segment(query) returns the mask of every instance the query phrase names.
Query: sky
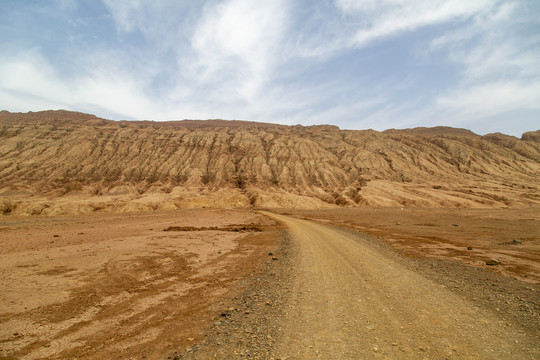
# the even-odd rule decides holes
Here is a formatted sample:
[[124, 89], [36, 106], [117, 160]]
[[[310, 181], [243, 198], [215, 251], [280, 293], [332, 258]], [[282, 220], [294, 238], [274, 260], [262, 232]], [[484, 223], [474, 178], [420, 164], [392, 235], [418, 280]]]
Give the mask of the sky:
[[384, 129], [439, 125], [467, 128], [479, 134], [499, 132], [520, 137], [523, 132], [540, 129], [540, 1], [536, 0], [253, 0], [0, 0], [0, 109], [17, 112], [64, 109], [89, 113], [115, 120], [232, 119], [303, 125], [332, 124], [344, 129]]

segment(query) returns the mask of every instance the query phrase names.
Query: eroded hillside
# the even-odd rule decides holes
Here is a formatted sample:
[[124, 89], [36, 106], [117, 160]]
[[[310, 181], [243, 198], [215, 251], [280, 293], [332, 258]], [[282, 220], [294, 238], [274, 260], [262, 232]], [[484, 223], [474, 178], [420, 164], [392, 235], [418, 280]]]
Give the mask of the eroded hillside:
[[229, 207], [257, 206], [268, 207], [311, 207], [370, 205], [396, 206], [489, 207], [534, 205], [539, 203], [540, 153], [539, 131], [524, 134], [521, 139], [501, 134], [477, 135], [467, 130], [441, 127], [379, 132], [342, 130], [332, 126], [286, 126], [238, 121], [117, 122], [101, 119], [91, 115], [61, 111], [17, 114], [0, 112], [0, 213], [47, 214], [97, 211], [121, 211], [212, 206]]

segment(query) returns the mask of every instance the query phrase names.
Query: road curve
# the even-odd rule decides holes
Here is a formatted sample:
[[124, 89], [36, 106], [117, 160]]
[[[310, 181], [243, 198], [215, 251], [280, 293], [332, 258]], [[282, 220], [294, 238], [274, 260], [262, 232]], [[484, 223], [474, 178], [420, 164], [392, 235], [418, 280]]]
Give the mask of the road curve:
[[298, 259], [295, 265], [291, 301], [285, 312], [286, 316], [282, 323], [282, 334], [276, 345], [276, 355], [292, 359], [357, 359], [362, 358], [407, 359], [540, 359], [540, 347], [530, 348], [520, 344], [530, 343], [526, 336], [496, 314], [496, 309], [484, 309], [409, 269], [383, 248], [375, 247], [361, 235], [308, 221], [270, 213], [265, 213], [284, 224], [288, 229], [291, 238], [298, 251]]

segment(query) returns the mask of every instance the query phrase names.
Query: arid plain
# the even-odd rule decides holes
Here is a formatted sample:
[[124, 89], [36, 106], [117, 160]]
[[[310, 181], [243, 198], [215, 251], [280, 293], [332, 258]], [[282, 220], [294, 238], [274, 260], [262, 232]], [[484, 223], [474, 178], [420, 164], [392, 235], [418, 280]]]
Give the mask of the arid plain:
[[385, 131], [344, 131], [332, 126], [294, 127], [236, 121], [114, 122], [79, 113], [58, 111], [22, 114], [0, 113], [0, 359], [45, 359], [290, 358], [354, 359], [483, 358], [535, 359], [540, 357], [540, 190], [540, 132], [525, 133], [521, 139], [501, 134], [480, 136], [463, 129], [433, 128]]

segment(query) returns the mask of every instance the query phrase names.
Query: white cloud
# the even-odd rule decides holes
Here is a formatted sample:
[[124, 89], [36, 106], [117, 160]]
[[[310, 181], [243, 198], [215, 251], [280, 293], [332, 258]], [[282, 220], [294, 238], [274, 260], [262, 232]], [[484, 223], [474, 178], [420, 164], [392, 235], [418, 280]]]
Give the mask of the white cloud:
[[117, 30], [116, 38], [125, 50], [129, 49], [126, 43], [131, 39], [139, 37], [138, 48], [146, 50], [137, 56], [143, 56], [145, 60], [158, 58], [168, 53], [187, 53], [186, 43], [192, 34], [196, 25], [200, 18], [200, 13], [203, 3], [198, 1], [184, 0], [156, 0], [152, 1], [138, 0], [103, 0], [106, 7]]
[[47, 60], [36, 51], [30, 54], [13, 58], [0, 58], [0, 91], [3, 99], [11, 99], [10, 103], [12, 110], [29, 111], [29, 103], [40, 105], [32, 106], [32, 110], [55, 108], [92, 111], [97, 108], [109, 114], [121, 114], [135, 118], [142, 115], [153, 117], [153, 105], [141, 91], [143, 87], [141, 81], [127, 73], [112, 68], [95, 66], [90, 71], [82, 73], [74, 77], [62, 77]]
[[440, 125], [466, 128], [480, 134], [497, 131], [501, 131], [510, 135], [520, 136], [522, 132], [538, 129], [538, 120], [537, 115], [540, 110], [540, 83], [536, 81], [531, 82], [516, 80], [494, 80], [488, 82], [467, 84], [451, 88], [436, 97], [432, 102], [390, 105], [390, 101], [382, 105], [380, 110], [374, 111], [363, 119], [363, 124], [373, 122], [375, 129], [383, 130], [392, 127], [401, 128], [421, 126], [436, 126]]
[[514, 25], [519, 23], [523, 14], [519, 14], [517, 3], [504, 3], [479, 17], [473, 22], [454, 31], [445, 34], [433, 40], [429, 48], [429, 52], [447, 52], [449, 59], [462, 67], [463, 71], [463, 80], [472, 83], [498, 77], [527, 77], [531, 80], [540, 76], [540, 69], [537, 65], [540, 61], [540, 36], [520, 36], [516, 34], [512, 34]]
[[17, 102], [20, 107], [21, 112], [25, 107], [25, 98], [31, 98], [32, 100], [26, 102], [33, 103], [37, 100], [40, 104], [51, 103], [57, 106], [62, 103], [66, 103], [70, 94], [69, 89], [58, 81], [58, 75], [53, 66], [42, 57], [36, 50], [31, 50], [26, 55], [15, 58], [0, 57], [0, 88], [3, 93]]
[[[447, 54], [447, 58], [457, 66], [457, 77], [454, 86], [448, 88], [434, 99], [431, 109], [443, 121], [458, 121], [471, 124], [479, 121], [511, 114], [537, 112], [540, 107], [540, 36], [516, 31], [516, 25], [527, 23], [528, 14], [523, 14], [523, 3], [511, 2], [490, 9], [469, 24], [451, 33], [447, 33], [432, 42], [430, 51]], [[530, 114], [528, 118], [516, 118], [514, 127], [519, 127], [518, 123], [531, 124]]]
[[501, 113], [524, 109], [540, 110], [540, 83], [536, 82], [532, 83], [517, 81], [496, 81], [453, 90], [448, 93], [437, 98], [436, 103], [438, 108], [452, 114], [456, 117], [464, 117], [468, 119], [472, 119], [487, 118]]
[[479, 0], [475, 1], [463, 0], [420, 0], [416, 1], [398, 0], [364, 1], [342, 0], [336, 0], [336, 4], [347, 16], [357, 19], [359, 26], [350, 41], [352, 46], [363, 46], [380, 39], [400, 35], [404, 32], [411, 31], [427, 26], [441, 24], [454, 20], [464, 20], [476, 15], [487, 11], [495, 5], [497, 1], [489, 0]]
[[194, 67], [194, 71], [206, 81], [217, 79], [227, 81], [228, 85], [232, 85], [237, 94], [248, 102], [254, 99], [270, 76], [276, 59], [279, 55], [279, 45], [286, 30], [286, 1], [253, 2], [248, 0], [231, 0], [216, 6], [207, 7], [203, 13], [203, 18], [198, 25], [192, 40], [192, 45], [197, 55], [197, 62]]
[[114, 20], [118, 30], [122, 32], [132, 32], [138, 27], [139, 15], [143, 5], [143, 0], [103, 0], [103, 2], [110, 12]]
[[[530, 48], [523, 47], [524, 44], [517, 45], [516, 43], [499, 40], [480, 45], [460, 54], [461, 56], [455, 61], [460, 61], [464, 67], [464, 81], [469, 82], [475, 82], [479, 80], [505, 77], [516, 78], [528, 78], [533, 81], [537, 81], [540, 76], [540, 51]], [[454, 57], [460, 55], [454, 54]]]

